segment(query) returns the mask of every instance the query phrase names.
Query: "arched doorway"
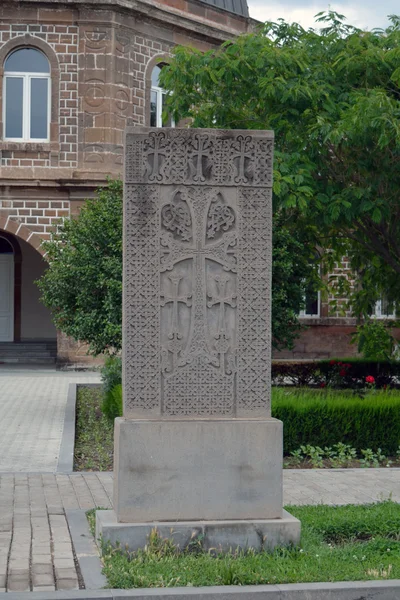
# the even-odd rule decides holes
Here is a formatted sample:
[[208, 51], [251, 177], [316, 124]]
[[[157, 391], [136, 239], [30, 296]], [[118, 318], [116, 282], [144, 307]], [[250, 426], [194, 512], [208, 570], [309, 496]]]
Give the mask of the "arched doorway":
[[14, 299], [15, 271], [15, 266], [14, 249], [8, 238], [0, 233], [0, 342], [10, 342], [14, 341], [14, 334], [15, 330], [14, 325], [15, 306]]
[[57, 349], [57, 333], [51, 318], [50, 311], [40, 302], [40, 293], [36, 283], [47, 269], [47, 264], [41, 253], [31, 244], [22, 238], [0, 228], [0, 363], [49, 364], [55, 364]]

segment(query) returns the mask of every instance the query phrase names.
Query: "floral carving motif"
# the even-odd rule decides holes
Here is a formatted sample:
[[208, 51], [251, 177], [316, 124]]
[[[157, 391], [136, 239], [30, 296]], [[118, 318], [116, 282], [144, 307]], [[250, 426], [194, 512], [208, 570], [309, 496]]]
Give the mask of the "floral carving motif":
[[180, 194], [178, 194], [174, 201], [167, 205], [164, 205], [161, 212], [162, 226], [166, 229], [173, 232], [181, 239], [188, 242], [192, 237], [191, 225], [192, 225], [191, 217], [187, 202], [179, 198]]
[[207, 238], [214, 238], [216, 234], [221, 230], [228, 231], [233, 225], [235, 221], [235, 216], [231, 207], [226, 205], [220, 198], [213, 200], [210, 206], [207, 217]]

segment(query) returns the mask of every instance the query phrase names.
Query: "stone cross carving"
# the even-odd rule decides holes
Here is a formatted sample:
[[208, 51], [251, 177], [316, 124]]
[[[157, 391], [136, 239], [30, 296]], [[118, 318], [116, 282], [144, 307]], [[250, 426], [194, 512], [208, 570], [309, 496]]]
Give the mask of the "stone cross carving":
[[124, 292], [124, 411], [126, 417], [139, 419], [180, 418], [216, 418], [239, 417], [264, 418], [270, 415], [270, 375], [271, 213], [273, 135], [269, 132], [132, 128], [127, 131], [126, 147], [124, 215], [125, 219]]

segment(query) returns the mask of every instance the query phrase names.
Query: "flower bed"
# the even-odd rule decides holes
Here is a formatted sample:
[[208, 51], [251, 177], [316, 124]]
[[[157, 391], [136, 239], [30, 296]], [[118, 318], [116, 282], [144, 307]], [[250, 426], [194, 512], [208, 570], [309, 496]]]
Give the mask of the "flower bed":
[[320, 361], [272, 361], [272, 381], [274, 385], [293, 385], [299, 387], [305, 386], [361, 389], [370, 387], [371, 381], [377, 389], [398, 386], [400, 381], [400, 362], [389, 362], [367, 361], [360, 359], [333, 359]]

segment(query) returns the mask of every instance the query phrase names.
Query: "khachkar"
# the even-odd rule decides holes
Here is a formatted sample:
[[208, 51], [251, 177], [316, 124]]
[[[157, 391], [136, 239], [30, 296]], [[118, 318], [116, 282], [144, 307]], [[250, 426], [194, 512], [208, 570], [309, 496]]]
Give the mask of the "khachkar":
[[132, 550], [145, 545], [147, 536], [156, 523], [161, 535], [171, 535], [183, 546], [200, 533], [205, 547], [269, 546], [299, 541], [300, 523], [282, 510], [282, 423], [270, 417], [271, 328], [272, 181], [273, 133], [261, 131], [129, 128], [126, 134], [124, 220], [123, 366], [124, 417], [115, 421], [114, 510], [97, 512], [97, 531], [106, 540], [128, 544]]

